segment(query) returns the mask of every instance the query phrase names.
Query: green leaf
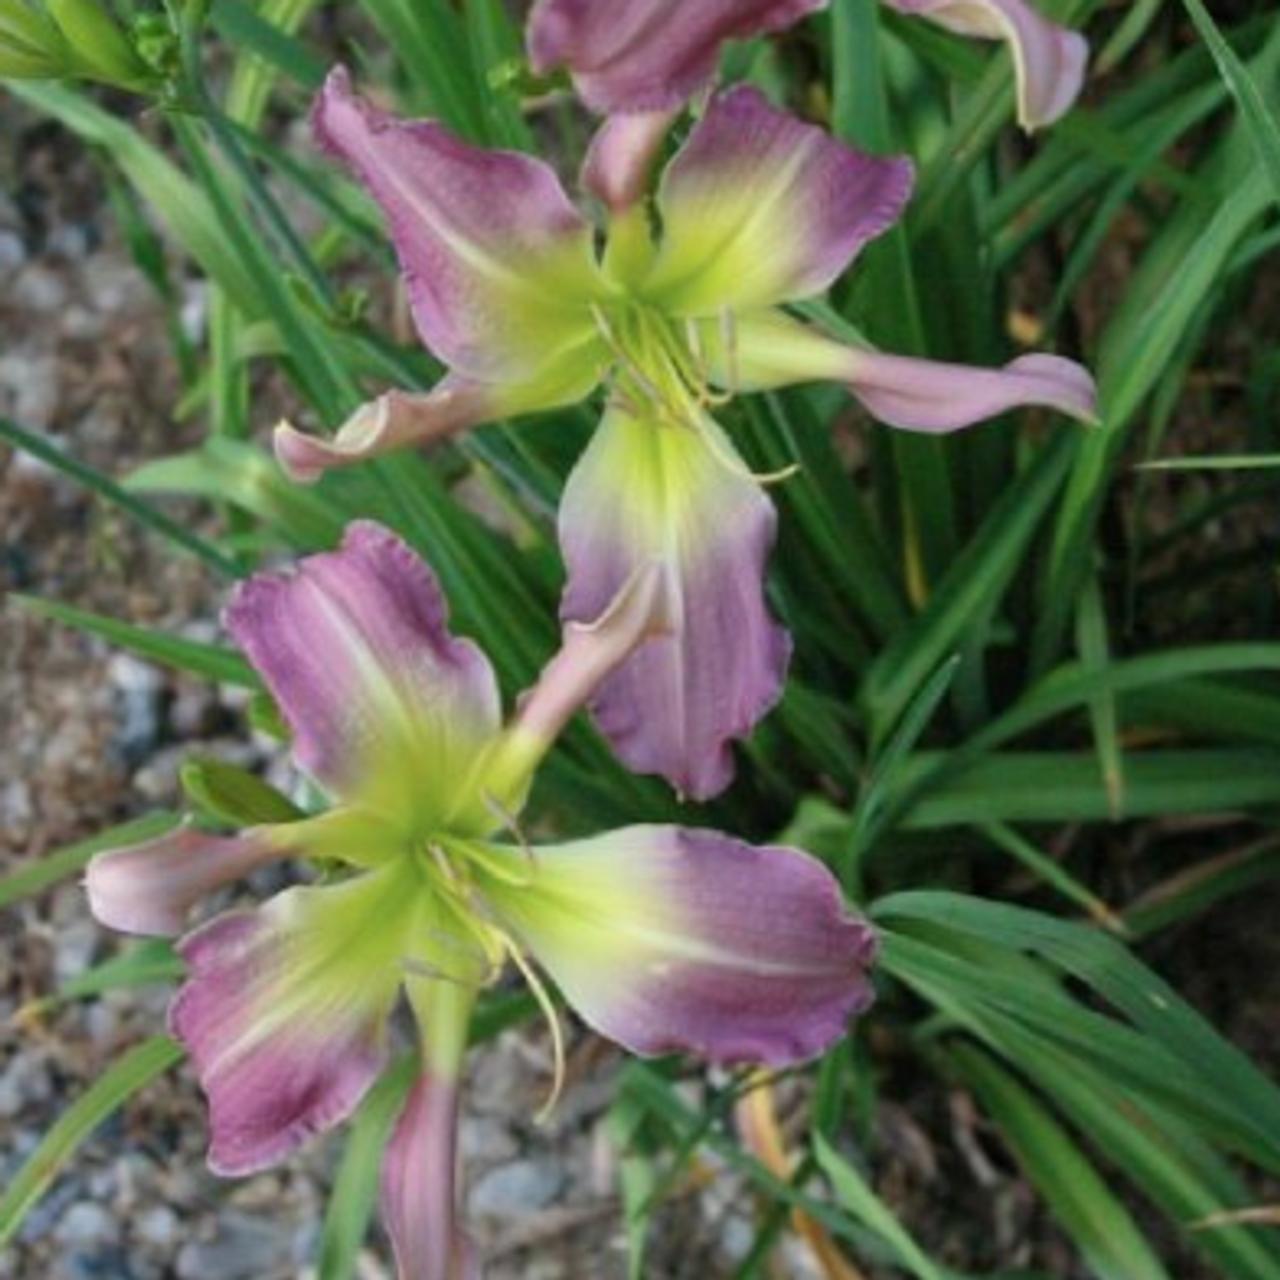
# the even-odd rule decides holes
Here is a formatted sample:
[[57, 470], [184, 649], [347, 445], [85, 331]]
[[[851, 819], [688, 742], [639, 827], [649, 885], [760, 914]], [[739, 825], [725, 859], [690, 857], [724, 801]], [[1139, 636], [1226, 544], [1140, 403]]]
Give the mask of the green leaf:
[[[211, 22], [228, 41], [251, 52], [276, 71], [281, 72], [298, 85], [314, 93], [322, 84], [327, 67], [326, 62], [287, 32], [271, 22], [241, 0], [213, 0], [210, 11]], [[310, 7], [314, 0], [308, 0], [306, 7]]]
[[1208, 1102], [1233, 1113], [1242, 1129], [1254, 1133], [1258, 1156], [1280, 1169], [1280, 1090], [1238, 1049], [1222, 1037], [1168, 985], [1113, 938], [1084, 926], [1062, 922], [1046, 914], [960, 894], [923, 891], [893, 895], [875, 904], [876, 919], [918, 920], [964, 934], [974, 941], [991, 943], [1040, 957], [1059, 970], [1088, 985], [1201, 1081]]
[[645, 1280], [645, 1254], [650, 1220], [659, 1186], [659, 1179], [652, 1159], [644, 1144], [647, 1114], [632, 1096], [623, 1093], [613, 1102], [608, 1114], [609, 1133], [618, 1155], [619, 1171], [628, 1249], [628, 1280]]
[[249, 265], [239, 258], [223, 233], [207, 192], [194, 183], [135, 129], [70, 88], [49, 84], [10, 84], [5, 87], [42, 112], [57, 119], [87, 142], [100, 147], [111, 162], [118, 166], [146, 202], [150, 210], [209, 277], [219, 282], [247, 315], [263, 315], [265, 308], [260, 287]]
[[1083, 669], [1097, 685], [1088, 702], [1091, 725], [1101, 773], [1110, 805], [1110, 817], [1117, 821], [1124, 812], [1124, 786], [1123, 757], [1119, 742], [1118, 714], [1115, 694], [1105, 688], [1105, 675], [1111, 660], [1105, 606], [1098, 581], [1095, 574], [1085, 584], [1080, 596], [1077, 615], [1077, 644]]
[[397, 1117], [415, 1079], [418, 1066], [416, 1055], [406, 1054], [387, 1069], [361, 1105], [349, 1127], [341, 1159], [327, 1205], [318, 1261], [319, 1280], [351, 1280], [356, 1275], [359, 1256], [377, 1200], [382, 1159]]
[[61, 984], [56, 994], [33, 1001], [25, 1008], [33, 1012], [42, 1012], [69, 1001], [94, 997], [113, 990], [168, 982], [181, 977], [185, 971], [185, 964], [176, 954], [171, 943], [163, 939], [149, 939], [130, 946], [120, 953]]
[[1099, 1280], [1167, 1280], [1168, 1275], [1121, 1201], [1114, 1196], [1097, 1170], [1037, 1099], [987, 1055], [970, 1046], [959, 1045], [948, 1054], [964, 1081], [974, 1090], [1033, 1185], [1042, 1194], [1060, 1224], [1080, 1248], [1086, 1262]]
[[[879, 1236], [889, 1245], [898, 1263], [920, 1280], [946, 1280], [946, 1272], [928, 1258], [900, 1223], [894, 1212], [883, 1203], [856, 1168], [842, 1157], [821, 1134], [815, 1134], [813, 1141], [815, 1154], [820, 1167], [829, 1179], [841, 1205]], [[1128, 1280], [1142, 1280], [1137, 1275]]]
[[[996, 752], [968, 765], [955, 766], [948, 752], [918, 752], [902, 768], [891, 804], [908, 806], [903, 825], [917, 829], [993, 821], [1023, 822], [1107, 821], [1112, 802], [1100, 777], [1093, 752]], [[1259, 750], [1204, 750], [1133, 752], [1127, 758], [1126, 814], [1131, 818], [1270, 808], [1280, 805], [1280, 754]]]
[[1272, 198], [1280, 204], [1280, 122], [1264, 97], [1249, 70], [1223, 36], [1201, 0], [1183, 0], [1184, 6], [1209, 49], [1220, 72], [1238, 106], [1242, 120], [1248, 131], [1272, 188]]
[[181, 524], [151, 505], [140, 500], [108, 476], [85, 464], [79, 462], [41, 437], [25, 430], [7, 419], [0, 418], [0, 437], [15, 447], [39, 459], [119, 508], [143, 525], [162, 536], [174, 545], [195, 556], [222, 575], [237, 578], [241, 573], [240, 566], [232, 559]]
[[289, 482], [273, 458], [251, 443], [219, 437], [208, 439], [200, 449], [151, 461], [134, 470], [124, 483], [131, 492], [193, 495], [231, 503], [267, 522], [301, 549], [314, 550], [332, 547], [340, 541], [345, 515], [316, 491]]
[[0, 1248], [13, 1238], [28, 1213], [82, 1143], [90, 1137], [100, 1124], [136, 1093], [183, 1058], [183, 1048], [168, 1037], [158, 1037], [139, 1044], [105, 1069], [93, 1084], [64, 1111], [15, 1174], [0, 1199]]
[[959, 643], [967, 627], [989, 615], [1024, 561], [1031, 538], [1057, 492], [1067, 468], [1072, 442], [1079, 429], [1063, 426], [1052, 443], [1041, 451], [1037, 459], [1013, 482], [947, 573], [916, 620], [882, 651], [869, 671], [861, 696], [874, 734], [883, 734], [897, 718], [925, 679]]
[[307, 816], [284, 795], [257, 776], [239, 767], [211, 758], [194, 758], [185, 762], [179, 772], [182, 788], [195, 805], [210, 816], [233, 826], [288, 823]]
[[116, 646], [130, 650], [163, 665], [216, 681], [249, 688], [259, 688], [260, 680], [249, 664], [234, 651], [223, 647], [176, 636], [85, 611], [57, 601], [14, 593], [6, 598], [31, 612], [104, 639]]
[[94, 855], [104, 850], [139, 843], [161, 835], [175, 826], [179, 820], [178, 814], [158, 812], [108, 829], [91, 838], [48, 853], [0, 879], [0, 908], [4, 908], [38, 893], [82, 870]]

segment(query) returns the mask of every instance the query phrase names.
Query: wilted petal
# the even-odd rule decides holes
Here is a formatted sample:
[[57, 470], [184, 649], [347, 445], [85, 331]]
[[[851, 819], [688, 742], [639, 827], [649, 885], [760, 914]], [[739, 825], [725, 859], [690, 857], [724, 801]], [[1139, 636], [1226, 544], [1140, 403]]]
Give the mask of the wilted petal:
[[1019, 407], [1043, 406], [1088, 423], [1097, 421], [1096, 387], [1092, 376], [1076, 362], [1053, 355], [1034, 354], [1021, 356], [1000, 368], [990, 369], [889, 354], [841, 343], [776, 311], [738, 317], [727, 333], [724, 327], [708, 323], [699, 327], [699, 340], [715, 381], [738, 390], [762, 390], [806, 381], [841, 381], [882, 422], [908, 430], [942, 433], [960, 429]]
[[549, 409], [579, 401], [592, 391], [604, 359], [594, 364], [582, 350], [571, 360], [555, 362], [535, 380], [519, 383], [483, 384], [450, 373], [428, 393], [390, 391], [361, 406], [330, 439], [301, 432], [286, 422], [276, 427], [273, 443], [277, 459], [290, 478], [303, 483], [315, 482], [327, 470], [347, 466], [403, 448], [428, 446], [468, 428], [502, 418]]
[[764, 597], [765, 563], [774, 538], [776, 518], [773, 506], [717, 426], [703, 414], [686, 426], [656, 418], [641, 419], [617, 406], [610, 408], [566, 485], [559, 516], [560, 539], [569, 574], [561, 612], [566, 621], [585, 623], [597, 618], [639, 566], [658, 563], [667, 597], [662, 606], [669, 633], [648, 641], [602, 681], [591, 704], [598, 726], [630, 769], [663, 774], [681, 793], [702, 800], [725, 788], [733, 774], [730, 740], [746, 735], [778, 697], [790, 655], [790, 638], [769, 616]]
[[326, 470], [346, 466], [411, 445], [424, 446], [494, 417], [492, 407], [493, 393], [487, 386], [450, 375], [426, 395], [391, 391], [361, 406], [330, 439], [301, 432], [285, 421], [276, 427], [273, 440], [276, 457], [287, 474], [296, 481], [306, 483], [317, 481]]
[[741, 86], [716, 96], [665, 173], [657, 193], [663, 228], [662, 248], [642, 292], [663, 308], [684, 315], [715, 315], [719, 310], [757, 307], [819, 294], [843, 272], [863, 245], [895, 223], [911, 191], [914, 170], [908, 158], [876, 158], [841, 144], [821, 129], [773, 107], [756, 88]]
[[382, 1161], [381, 1204], [384, 1223], [391, 1239], [400, 1280], [479, 1280], [480, 1273], [474, 1250], [456, 1227], [456, 1192], [458, 1079], [439, 1079], [427, 1073], [417, 1081], [400, 1116]]
[[827, 0], [631, 0], [537, 0], [529, 19], [528, 52], [533, 69], [541, 75], [563, 66], [571, 72], [577, 90], [590, 107], [600, 112], [645, 111], [676, 108], [714, 78], [721, 44], [730, 39], [747, 39], [787, 27], [826, 4]]
[[178, 946], [190, 974], [170, 1007], [170, 1028], [187, 1048], [209, 1102], [212, 1141], [208, 1160], [216, 1173], [243, 1175], [274, 1164], [312, 1135], [336, 1125], [350, 1114], [385, 1063], [385, 1025], [403, 972], [402, 959], [410, 947], [418, 901], [402, 864], [361, 875], [334, 887], [289, 889], [256, 910], [222, 915], [185, 938]]
[[524, 863], [524, 881], [486, 883], [485, 890], [499, 917], [553, 977], [567, 999], [592, 1026], [634, 1052], [649, 1055], [686, 1051], [716, 1062], [786, 1065], [815, 1057], [843, 1033], [848, 1019], [866, 1009], [873, 995], [867, 974], [877, 947], [871, 927], [845, 910], [837, 883], [821, 863], [791, 848], [752, 846], [714, 832], [663, 826], [634, 826], [592, 839], [537, 850]]
[[377, 109], [353, 93], [344, 68], [332, 71], [316, 104], [313, 125], [322, 144], [344, 160], [384, 210], [403, 270], [416, 323], [426, 345], [457, 372], [479, 381], [523, 381], [535, 377], [551, 359], [596, 342], [587, 304], [600, 290], [590, 228], [569, 201], [550, 167], [520, 153], [480, 149], [463, 143], [435, 121], [403, 121]]
[[294, 753], [300, 765], [337, 793], [399, 824], [441, 813], [451, 801], [452, 789], [500, 727], [499, 699], [492, 669], [477, 645], [449, 634], [445, 602], [431, 569], [393, 533], [371, 521], [349, 525], [340, 550], [306, 557], [288, 574], [258, 574], [239, 588], [225, 613], [225, 625], [265, 680], [293, 731]]
[[213, 836], [188, 825], [140, 844], [108, 850], [96, 855], [88, 865], [85, 883], [91, 911], [100, 923], [122, 932], [158, 936], [175, 936], [186, 930], [188, 912], [207, 892], [245, 876], [257, 867], [285, 855], [287, 851], [278, 835], [262, 828], [234, 837]]
[[400, 1280], [480, 1280], [476, 1253], [457, 1225], [457, 1122], [460, 1065], [465, 1052], [473, 991], [456, 983], [415, 978], [408, 984], [422, 1034], [422, 1073], [408, 1097], [383, 1158], [381, 1185], [381, 1206], [384, 1224], [391, 1238]]
[[906, 14], [925, 16], [957, 34], [985, 39], [1004, 40], [1010, 44], [1015, 66], [1019, 123], [1029, 131], [1052, 123], [1070, 109], [1082, 89], [1088, 58], [1088, 42], [1074, 31], [1050, 21], [1023, 0], [885, 0], [892, 7]]

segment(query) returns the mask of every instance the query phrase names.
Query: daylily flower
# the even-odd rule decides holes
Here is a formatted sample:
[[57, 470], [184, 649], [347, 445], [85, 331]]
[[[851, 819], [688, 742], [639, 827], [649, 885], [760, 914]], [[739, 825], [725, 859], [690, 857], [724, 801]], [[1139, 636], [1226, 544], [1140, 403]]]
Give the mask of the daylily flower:
[[752, 88], [739, 87], [715, 96], [662, 176], [653, 206], [662, 234], [655, 235], [635, 174], [633, 139], [608, 121], [588, 167], [588, 179], [610, 207], [604, 256], [596, 255], [592, 228], [570, 202], [549, 166], [527, 155], [468, 147], [433, 121], [401, 122], [353, 95], [345, 71], [333, 71], [316, 106], [315, 125], [321, 142], [350, 165], [388, 217], [420, 335], [451, 370], [429, 395], [391, 393], [363, 408], [329, 441], [281, 425], [274, 441], [281, 464], [298, 480], [412, 443], [426, 443], [480, 422], [578, 401], [603, 381], [610, 389], [601, 425], [567, 483], [558, 528], [569, 575], [561, 613], [573, 622], [595, 618], [640, 564], [658, 562], [672, 632], [646, 645], [601, 684], [592, 706], [600, 727], [628, 767], [662, 774], [683, 794], [702, 799], [722, 790], [733, 774], [730, 741], [746, 734], [778, 698], [790, 654], [789, 638], [767, 613], [763, 568], [774, 537], [775, 508], [709, 412], [733, 393], [820, 379], [841, 381], [882, 421], [912, 430], [947, 432], [1019, 405], [1037, 404], [1086, 420], [1094, 415], [1093, 381], [1077, 364], [1051, 356], [1023, 356], [1002, 369], [985, 370], [894, 356], [838, 342], [779, 308], [825, 291], [867, 242], [897, 220], [913, 183], [909, 160], [866, 156], [774, 107]]
[[872, 1000], [867, 973], [877, 944], [869, 926], [845, 910], [837, 883], [820, 863], [791, 848], [751, 846], [713, 831], [639, 825], [568, 843], [528, 847], [517, 820], [534, 769], [594, 684], [665, 621], [658, 570], [642, 566], [593, 626], [568, 625], [564, 644], [504, 729], [493, 670], [477, 646], [450, 634], [438, 584], [428, 567], [382, 526], [352, 525], [340, 550], [307, 557], [291, 575], [260, 574], [239, 589], [226, 614], [227, 627], [266, 682], [291, 730], [294, 759], [333, 797], [333, 807], [316, 816], [219, 837], [190, 828], [94, 858], [86, 881], [95, 916], [111, 927], [142, 934], [176, 935], [198, 897], [274, 859], [313, 859], [326, 870], [321, 882], [286, 889], [256, 909], [230, 911], [195, 929], [177, 944], [189, 972], [169, 1011], [210, 1102], [211, 1168], [227, 1176], [262, 1170], [351, 1113], [387, 1063], [388, 1018], [403, 991], [417, 1021], [422, 1066], [385, 1154], [381, 1206], [403, 1280], [451, 1280], [477, 1274], [474, 1253], [455, 1224], [456, 1111], [469, 1017], [478, 994], [511, 960], [528, 979], [558, 1032], [539, 967], [590, 1025], [639, 1055], [690, 1052], [717, 1063], [793, 1064], [821, 1053]]
[[[673, 111], [713, 81], [721, 45], [728, 39], [746, 39], [780, 30], [828, 4], [826, 0], [629, 0], [624, 6], [612, 0], [536, 0], [526, 33], [530, 65], [540, 74], [566, 67], [582, 100], [599, 113], [655, 113]], [[1088, 54], [1087, 42], [1076, 33], [1047, 19], [1023, 0], [883, 0], [898, 12], [925, 17], [960, 35], [1008, 41], [1015, 62], [1019, 122], [1029, 130], [1052, 123], [1073, 104], [1082, 86]]]

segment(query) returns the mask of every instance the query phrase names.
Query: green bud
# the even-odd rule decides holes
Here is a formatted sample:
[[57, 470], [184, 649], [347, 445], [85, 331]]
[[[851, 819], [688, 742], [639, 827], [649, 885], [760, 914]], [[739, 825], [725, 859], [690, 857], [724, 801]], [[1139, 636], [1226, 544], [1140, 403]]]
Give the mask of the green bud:
[[305, 816], [290, 800], [261, 779], [241, 768], [208, 758], [196, 758], [185, 763], [179, 774], [184, 791], [194, 806], [207, 815], [233, 826], [246, 826], [291, 822]]
[[554, 92], [572, 90], [572, 82], [565, 71], [557, 69], [545, 76], [535, 75], [525, 58], [513, 57], [491, 65], [487, 70], [485, 77], [489, 88], [496, 92], [509, 91], [521, 97], [542, 97]]
[[130, 32], [133, 45], [140, 59], [157, 75], [168, 79], [175, 74], [179, 63], [180, 49], [179, 41], [168, 20], [158, 14], [137, 14], [132, 23]]
[[48, 11], [70, 46], [75, 68], [83, 76], [121, 87], [135, 89], [144, 87], [150, 79], [148, 69], [109, 12], [96, 0], [45, 0]]

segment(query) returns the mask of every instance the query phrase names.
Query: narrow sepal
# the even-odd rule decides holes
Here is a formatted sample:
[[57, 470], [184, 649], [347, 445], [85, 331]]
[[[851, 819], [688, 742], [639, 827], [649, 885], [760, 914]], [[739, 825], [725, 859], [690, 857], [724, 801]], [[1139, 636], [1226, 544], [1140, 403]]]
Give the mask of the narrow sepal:
[[233, 837], [214, 836], [187, 825], [141, 844], [108, 850], [96, 855], [88, 865], [85, 882], [90, 908], [96, 919], [107, 927], [128, 933], [157, 936], [176, 936], [186, 930], [190, 911], [207, 893], [241, 878], [259, 866], [286, 855], [287, 848], [279, 836], [264, 828]]

